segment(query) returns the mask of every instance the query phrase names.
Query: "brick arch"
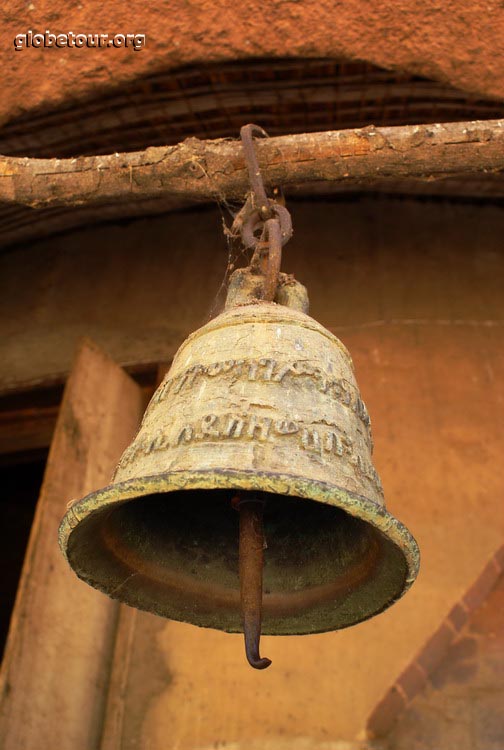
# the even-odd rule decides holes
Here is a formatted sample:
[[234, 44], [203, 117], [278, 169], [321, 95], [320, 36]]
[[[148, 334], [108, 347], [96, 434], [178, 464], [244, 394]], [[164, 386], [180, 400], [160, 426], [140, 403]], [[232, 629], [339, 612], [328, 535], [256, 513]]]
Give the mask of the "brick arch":
[[40, 157], [64, 157], [141, 150], [149, 146], [175, 144], [190, 136], [202, 138], [236, 137], [242, 124], [248, 121], [258, 122], [272, 135], [330, 130], [377, 125], [397, 125], [504, 117], [504, 103], [464, 92], [446, 84], [402, 71], [394, 72], [365, 62], [324, 58], [287, 57], [198, 64], [141, 76], [109, 91], [100, 90], [90, 95], [69, 99], [56, 107], [40, 106], [6, 123], [0, 135], [0, 154]]

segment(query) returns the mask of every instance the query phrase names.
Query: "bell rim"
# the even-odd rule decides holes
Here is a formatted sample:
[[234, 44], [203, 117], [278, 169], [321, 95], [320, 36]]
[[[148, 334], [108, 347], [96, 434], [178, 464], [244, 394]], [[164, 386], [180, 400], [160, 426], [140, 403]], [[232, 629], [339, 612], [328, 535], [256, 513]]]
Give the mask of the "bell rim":
[[[204, 470], [181, 470], [148, 476], [141, 479], [133, 478], [120, 482], [110, 484], [70, 503], [59, 527], [58, 540], [63, 555], [76, 574], [81, 577], [73, 567], [67, 555], [68, 543], [73, 532], [78, 525], [93, 514], [124, 504], [133, 499], [160, 493], [168, 493], [186, 489], [197, 490], [209, 490], [230, 489], [242, 490], [257, 490], [296, 497], [336, 507], [372, 525], [387, 537], [402, 552], [407, 570], [402, 588], [378, 610], [356, 621], [342, 626], [347, 627], [366, 620], [388, 609], [408, 591], [418, 575], [420, 564], [420, 552], [418, 544], [408, 528], [391, 514], [384, 506], [360, 495], [331, 484], [293, 474], [282, 473], [208, 469]], [[326, 632], [334, 628], [329, 628], [311, 632]], [[97, 585], [95, 587], [107, 594], [106, 590]]]

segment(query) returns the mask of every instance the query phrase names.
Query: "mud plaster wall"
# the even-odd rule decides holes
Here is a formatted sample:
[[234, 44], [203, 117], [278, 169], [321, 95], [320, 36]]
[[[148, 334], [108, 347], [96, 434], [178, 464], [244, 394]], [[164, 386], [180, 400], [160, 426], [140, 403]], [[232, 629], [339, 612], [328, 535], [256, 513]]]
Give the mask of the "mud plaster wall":
[[[8, 251], [0, 257], [0, 393], [14, 387], [65, 379], [79, 335], [89, 335], [122, 365], [168, 361], [188, 333], [204, 323], [220, 309], [229, 251], [221, 229], [221, 214], [217, 207], [205, 210], [180, 213], [76, 231]], [[291, 202], [295, 236], [284, 250], [283, 270], [294, 273], [309, 288], [312, 315], [344, 338], [362, 336], [364, 341], [376, 341], [375, 328], [399, 338], [412, 328], [441, 331], [451, 324], [455, 331], [483, 330], [486, 335], [500, 335], [503, 316], [502, 291], [504, 272], [501, 238], [504, 230], [504, 210], [498, 208], [370, 197], [326, 202]]]
[[[396, 0], [350, 0], [338, 4], [330, 0], [278, 0], [266, 8], [256, 0], [234, 4], [220, 0], [171, 0], [150, 5], [134, 0], [128, 4], [91, 2], [66, 4], [63, 8], [53, 0], [37, 0], [29, 4], [16, 0], [3, 10], [2, 29], [4, 43], [0, 52], [3, 82], [0, 110], [0, 123], [40, 105], [51, 107], [65, 100], [71, 101], [100, 88], [104, 91], [139, 76], [196, 62], [241, 59], [249, 57], [328, 57], [365, 60], [385, 68], [398, 68], [451, 84], [464, 90], [487, 96], [504, 97], [504, 7], [494, 0], [446, 1]], [[14, 49], [14, 37], [29, 30], [40, 33], [48, 29], [54, 33], [144, 33], [147, 40], [145, 48], [136, 52], [131, 49]]]
[[[358, 737], [377, 702], [472, 583], [501, 542], [504, 524], [501, 503], [504, 481], [500, 467], [503, 450], [504, 306], [503, 210], [499, 207], [370, 198], [333, 202], [291, 202], [296, 236], [284, 251], [284, 267], [309, 286], [313, 315], [339, 335], [352, 353], [361, 390], [373, 420], [376, 466], [382, 477], [389, 508], [412, 529], [422, 548], [422, 572], [411, 592], [387, 613], [346, 631], [302, 638], [264, 638], [264, 651], [275, 663], [265, 674], [255, 673], [244, 664], [240, 638], [138, 615], [131, 634], [123, 695], [124, 712], [114, 747], [166, 747], [166, 738], [184, 748], [305, 738], [320, 742]], [[226, 245], [221, 236], [218, 210], [141, 220], [124, 226], [97, 227], [13, 250], [2, 258], [2, 340], [3, 385], [65, 374], [78, 335], [86, 332], [121, 362], [166, 360], [189, 331], [207, 320], [226, 267]], [[146, 642], [153, 657], [144, 658]]]

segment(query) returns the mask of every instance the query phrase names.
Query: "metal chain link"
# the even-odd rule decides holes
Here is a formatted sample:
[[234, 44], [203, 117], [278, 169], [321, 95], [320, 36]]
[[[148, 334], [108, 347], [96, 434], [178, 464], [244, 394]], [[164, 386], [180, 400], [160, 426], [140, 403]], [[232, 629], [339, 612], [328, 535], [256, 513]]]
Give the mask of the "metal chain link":
[[280, 269], [282, 248], [292, 236], [292, 223], [290, 213], [284, 206], [267, 196], [259, 166], [254, 144], [254, 134], [263, 137], [269, 137], [265, 130], [253, 123], [241, 127], [240, 135], [250, 183], [250, 192], [244, 205], [235, 217], [230, 233], [232, 237], [240, 236], [245, 247], [255, 250], [250, 265], [258, 270], [264, 277], [263, 300], [272, 301], [275, 296]]

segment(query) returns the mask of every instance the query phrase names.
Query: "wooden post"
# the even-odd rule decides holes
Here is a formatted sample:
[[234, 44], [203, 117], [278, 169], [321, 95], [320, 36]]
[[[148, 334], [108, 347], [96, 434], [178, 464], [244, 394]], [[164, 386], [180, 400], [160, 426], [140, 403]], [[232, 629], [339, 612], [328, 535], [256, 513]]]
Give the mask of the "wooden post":
[[94, 750], [100, 743], [117, 622], [118, 605], [78, 580], [64, 560], [57, 543], [57, 532], [60, 520], [70, 499], [86, 494], [109, 481], [114, 467], [138, 427], [143, 407], [141, 390], [121, 369], [91, 342], [85, 341], [80, 348], [63, 397], [23, 568], [0, 677], [0, 746], [5, 750]]

